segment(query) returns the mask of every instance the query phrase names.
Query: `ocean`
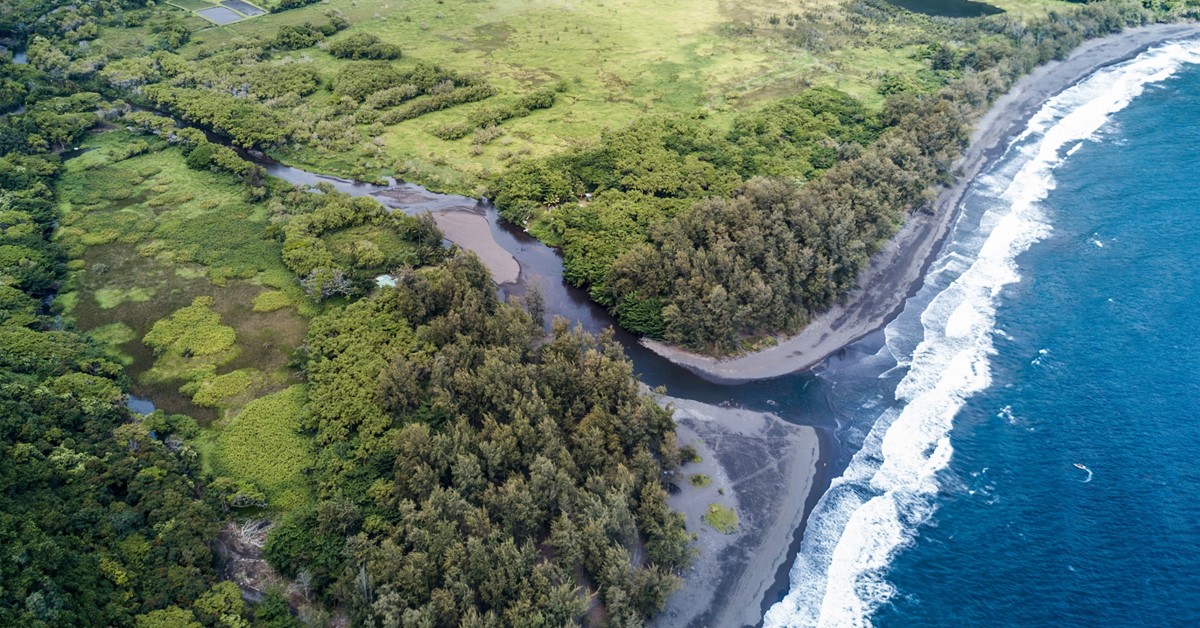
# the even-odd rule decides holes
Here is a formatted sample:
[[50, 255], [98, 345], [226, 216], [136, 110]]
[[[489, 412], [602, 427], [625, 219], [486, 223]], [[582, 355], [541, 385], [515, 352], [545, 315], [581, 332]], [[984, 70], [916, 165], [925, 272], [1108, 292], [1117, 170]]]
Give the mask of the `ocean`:
[[767, 612], [764, 625], [997, 626], [1200, 625], [1200, 295], [1200, 41], [1158, 46], [1133, 60], [1102, 70], [1047, 102], [998, 161], [973, 183], [954, 229], [921, 290], [887, 329], [878, 352], [833, 362], [816, 371], [844, 445], [855, 454], [812, 513], [785, 598]]

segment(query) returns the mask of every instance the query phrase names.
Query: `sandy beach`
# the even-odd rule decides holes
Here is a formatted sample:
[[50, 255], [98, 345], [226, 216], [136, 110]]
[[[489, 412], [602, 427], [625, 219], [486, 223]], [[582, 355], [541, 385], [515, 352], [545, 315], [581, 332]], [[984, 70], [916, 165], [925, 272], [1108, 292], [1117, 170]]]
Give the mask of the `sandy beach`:
[[[698, 536], [693, 546], [699, 553], [684, 577], [684, 585], [670, 597], [666, 607], [654, 623], [660, 627], [757, 625], [761, 618], [761, 603], [768, 590], [775, 584], [778, 571], [789, 560], [795, 531], [803, 524], [813, 488], [825, 466], [816, 429], [789, 423], [771, 414], [713, 406], [689, 400], [666, 397], [660, 401], [674, 405], [679, 444], [694, 447], [701, 460], [683, 465], [683, 486], [668, 499], [671, 507], [685, 514], [688, 531]], [[738, 519], [737, 530], [727, 535], [702, 521], [711, 503], [734, 510]], [[709, 483], [701, 487], [688, 480], [696, 473], [708, 477]]]
[[466, 250], [474, 252], [491, 273], [494, 281], [499, 285], [518, 281], [521, 269], [516, 259], [498, 243], [492, 234], [484, 209], [474, 200], [452, 195], [437, 194], [410, 184], [401, 184], [394, 187], [372, 193], [374, 197], [389, 207], [398, 208], [410, 213], [429, 211], [446, 239]]
[[719, 359], [693, 353], [656, 341], [644, 339], [640, 342], [664, 358], [689, 369], [708, 380], [727, 384], [771, 378], [809, 368], [847, 345], [883, 327], [902, 311], [906, 299], [920, 288], [924, 274], [958, 213], [958, 206], [972, 180], [1004, 152], [1011, 140], [1022, 131], [1027, 121], [1045, 101], [1102, 68], [1133, 57], [1163, 41], [1200, 36], [1199, 24], [1162, 24], [1130, 29], [1118, 34], [1085, 42], [1065, 60], [1045, 64], [1021, 79], [976, 122], [970, 145], [957, 163], [957, 183], [940, 191], [933, 214], [915, 213], [885, 247], [875, 255], [859, 279], [860, 288], [849, 294], [841, 303], [814, 319], [800, 334], [782, 339], [771, 348], [731, 358]]

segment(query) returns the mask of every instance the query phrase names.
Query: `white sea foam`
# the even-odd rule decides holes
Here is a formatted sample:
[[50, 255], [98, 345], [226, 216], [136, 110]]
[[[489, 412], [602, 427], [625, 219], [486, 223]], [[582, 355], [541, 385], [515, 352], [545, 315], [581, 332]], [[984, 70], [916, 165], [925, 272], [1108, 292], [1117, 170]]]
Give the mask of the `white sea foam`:
[[872, 613], [895, 593], [884, 576], [897, 551], [913, 542], [917, 527], [933, 513], [939, 488], [937, 473], [946, 467], [953, 453], [949, 437], [953, 419], [969, 397], [989, 386], [997, 297], [1005, 286], [1021, 279], [1014, 258], [1050, 231], [1039, 204], [1054, 187], [1053, 170], [1084, 141], [1093, 138], [1112, 113], [1121, 110], [1149, 84], [1167, 79], [1186, 63], [1200, 63], [1200, 42], [1159, 46], [1130, 61], [1099, 72], [1049, 101], [1035, 116], [1001, 162], [976, 183], [973, 199], [984, 207], [978, 227], [957, 229], [946, 253], [932, 265], [925, 287], [910, 303], [929, 303], [918, 315], [907, 310], [885, 330], [887, 344], [898, 363], [909, 369], [895, 391], [896, 401], [880, 414], [842, 477], [835, 479], [810, 519], [800, 553], [791, 572], [791, 591], [764, 617], [765, 626], [869, 626]]

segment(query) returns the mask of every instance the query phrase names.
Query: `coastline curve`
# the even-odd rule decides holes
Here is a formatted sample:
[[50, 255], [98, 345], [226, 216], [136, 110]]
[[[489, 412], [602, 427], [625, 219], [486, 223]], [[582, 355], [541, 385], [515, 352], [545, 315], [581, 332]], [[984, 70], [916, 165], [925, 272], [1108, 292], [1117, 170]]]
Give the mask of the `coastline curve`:
[[991, 385], [991, 365], [998, 299], [1004, 287], [1021, 280], [1016, 257], [1051, 231], [1039, 204], [1055, 186], [1053, 173], [1083, 142], [1093, 138], [1115, 112], [1122, 110], [1149, 86], [1173, 76], [1184, 64], [1200, 64], [1200, 42], [1165, 43], [1124, 63], [1096, 72], [1066, 89], [1043, 105], [995, 164], [970, 184], [962, 221], [954, 227], [944, 253], [934, 261], [925, 285], [898, 319], [886, 328], [887, 348], [905, 374], [895, 390], [895, 401], [881, 412], [859, 452], [818, 504], [791, 574], [792, 590], [763, 618], [766, 626], [870, 625], [870, 616], [896, 592], [885, 577], [895, 555], [914, 541], [918, 527], [932, 515], [941, 486], [938, 475], [948, 464], [954, 451], [949, 438], [955, 417], [968, 399]]
[[1029, 120], [1047, 101], [1103, 69], [1129, 60], [1164, 42], [1200, 37], [1200, 23], [1177, 23], [1143, 26], [1085, 42], [1064, 60], [1045, 64], [1023, 77], [976, 122], [969, 147], [956, 163], [955, 171], [960, 173], [953, 185], [939, 192], [933, 213], [912, 214], [898, 233], [874, 256], [859, 278], [859, 288], [847, 295], [842, 302], [817, 317], [799, 334], [782, 339], [772, 347], [732, 358], [712, 358], [654, 340], [642, 339], [641, 344], [661, 357], [687, 369], [706, 380], [721, 384], [734, 384], [777, 377], [811, 368], [853, 343], [885, 327], [903, 311], [906, 300], [921, 289], [926, 275], [959, 213], [959, 207], [971, 182], [982, 172], [994, 165], [1022, 132]]

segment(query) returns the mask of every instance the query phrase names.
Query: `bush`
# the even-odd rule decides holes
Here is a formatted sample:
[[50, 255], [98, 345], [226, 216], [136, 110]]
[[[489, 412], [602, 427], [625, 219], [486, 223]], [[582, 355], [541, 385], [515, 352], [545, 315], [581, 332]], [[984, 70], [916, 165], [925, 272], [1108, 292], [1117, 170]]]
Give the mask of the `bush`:
[[354, 33], [329, 44], [328, 51], [331, 55], [340, 58], [357, 60], [361, 59], [392, 60], [400, 58], [401, 54], [400, 48], [396, 45], [383, 42], [375, 35], [367, 33]]
[[482, 100], [495, 95], [496, 91], [491, 85], [481, 84], [456, 89], [447, 93], [430, 95], [428, 98], [415, 101], [401, 109], [389, 112], [380, 117], [383, 124], [394, 124], [418, 117], [424, 114], [449, 108], [460, 104]]
[[441, 139], [448, 141], [461, 139], [474, 130], [472, 126], [462, 123], [449, 123], [433, 128], [430, 133]]

